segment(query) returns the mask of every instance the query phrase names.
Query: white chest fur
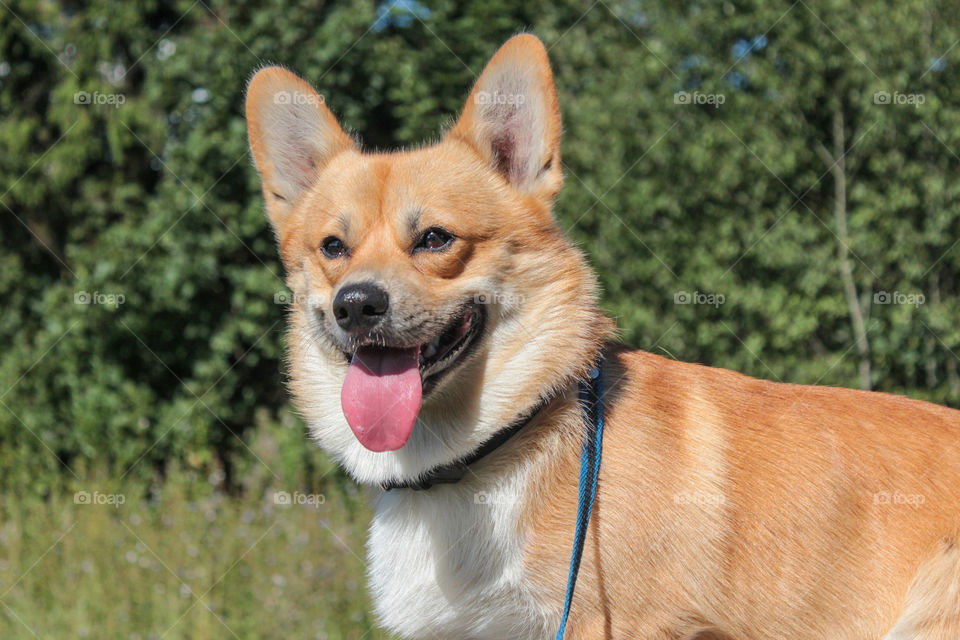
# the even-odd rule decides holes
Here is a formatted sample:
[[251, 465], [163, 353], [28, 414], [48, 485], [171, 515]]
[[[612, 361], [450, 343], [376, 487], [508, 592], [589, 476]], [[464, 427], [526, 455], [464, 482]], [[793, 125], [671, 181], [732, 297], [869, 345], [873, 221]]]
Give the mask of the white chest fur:
[[454, 485], [439, 485], [428, 491], [394, 490], [380, 497], [371, 526], [368, 547], [369, 581], [378, 618], [385, 627], [402, 637], [447, 640], [521, 639], [538, 640], [552, 637], [551, 627], [556, 624], [557, 613], [544, 611], [524, 583], [522, 555], [523, 537], [517, 526], [524, 486], [520, 476], [493, 488], [471, 478]]

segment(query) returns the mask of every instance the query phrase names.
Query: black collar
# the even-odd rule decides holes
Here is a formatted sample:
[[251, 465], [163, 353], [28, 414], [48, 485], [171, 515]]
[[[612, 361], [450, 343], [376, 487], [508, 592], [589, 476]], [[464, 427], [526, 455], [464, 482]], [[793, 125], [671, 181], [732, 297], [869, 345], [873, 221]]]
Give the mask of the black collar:
[[553, 401], [555, 396], [548, 396], [541, 399], [534, 407], [508, 426], [499, 431], [471, 454], [457, 461], [431, 469], [416, 480], [406, 481], [392, 481], [380, 484], [380, 488], [385, 491], [401, 489], [426, 490], [437, 484], [451, 484], [459, 481], [469, 472], [469, 467], [497, 449], [532, 421], [537, 414]]

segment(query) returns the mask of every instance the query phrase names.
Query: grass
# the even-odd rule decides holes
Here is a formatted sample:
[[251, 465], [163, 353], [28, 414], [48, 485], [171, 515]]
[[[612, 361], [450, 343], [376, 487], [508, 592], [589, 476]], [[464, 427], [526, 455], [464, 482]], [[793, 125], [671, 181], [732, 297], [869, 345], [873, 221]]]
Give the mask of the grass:
[[[246, 469], [241, 492], [228, 494], [221, 490], [222, 473], [173, 469], [163, 482], [147, 487], [97, 474], [46, 497], [5, 493], [0, 498], [0, 634], [1, 638], [124, 638], [128, 639], [297, 638], [372, 640], [387, 637], [375, 627], [364, 583], [363, 543], [369, 515], [364, 501], [352, 484], [326, 468], [313, 489], [272, 473], [283, 458], [268, 429], [251, 448], [260, 461]], [[295, 492], [302, 504], [278, 504], [275, 491]]]

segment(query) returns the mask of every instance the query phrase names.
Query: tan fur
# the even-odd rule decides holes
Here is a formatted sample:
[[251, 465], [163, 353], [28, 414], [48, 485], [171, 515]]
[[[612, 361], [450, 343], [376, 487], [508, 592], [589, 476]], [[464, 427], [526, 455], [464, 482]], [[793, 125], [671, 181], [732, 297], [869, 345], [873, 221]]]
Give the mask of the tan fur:
[[[580, 640], [623, 639], [959, 640], [960, 631], [960, 412], [887, 394], [770, 383], [728, 371], [673, 361], [606, 343], [606, 432], [599, 486], [567, 637]], [[523, 34], [504, 44], [478, 81], [456, 126], [438, 145], [409, 152], [366, 154], [357, 149], [319, 98], [306, 110], [277, 110], [275, 96], [280, 90], [319, 97], [306, 83], [280, 68], [261, 71], [251, 83], [247, 104], [251, 144], [292, 290], [312, 301], [295, 307], [292, 323], [292, 388], [308, 420], [328, 420], [335, 408], [317, 406], [316, 366], [341, 376], [346, 364], [314, 332], [315, 312], [325, 310], [338, 286], [362, 276], [390, 282], [391, 293], [428, 314], [438, 314], [478, 282], [507, 286], [522, 299], [517, 308], [491, 318], [491, 339], [422, 409], [424, 424], [474, 424], [480, 391], [523, 357], [533, 363], [523, 376], [497, 392], [496, 424], [507, 424], [544, 394], [561, 394], [524, 432], [476, 467], [475, 477], [462, 480], [464, 489], [526, 467], [531, 478], [515, 533], [522, 542], [525, 593], [534, 594], [549, 624], [555, 623], [562, 605], [576, 509], [579, 452], [583, 431], [574, 385], [609, 336], [613, 324], [596, 308], [594, 275], [552, 218], [550, 206], [561, 185], [560, 118], [546, 51], [536, 38]], [[409, 251], [417, 230], [441, 225], [459, 238], [449, 252], [424, 254]], [[524, 93], [529, 110], [505, 110], [479, 104], [478, 94], [511, 87]], [[349, 260], [330, 261], [318, 254], [319, 243], [332, 234], [345, 239], [352, 252]], [[464, 435], [444, 432], [419, 435], [475, 446], [492, 434], [475, 430]], [[502, 333], [509, 322], [520, 323], [520, 332]], [[524, 350], [536, 339], [535, 358]]]
[[[960, 440], [960, 415], [954, 410], [885, 394], [764, 382], [727, 371], [671, 361], [645, 353], [615, 349], [609, 357], [606, 376], [614, 385], [606, 401], [607, 425], [599, 492], [573, 609], [580, 638], [658, 637], [685, 638], [702, 629], [714, 629], [733, 638], [881, 639], [905, 613], [929, 631], [897, 638], [958, 638], [960, 573], [955, 543], [960, 533], [960, 457], [954, 445]], [[551, 597], [562, 598], [565, 548], [576, 507], [577, 452], [573, 446], [544, 470], [541, 492], [531, 506], [528, 526], [532, 529], [529, 562], [534, 578]], [[885, 503], [886, 495], [923, 496], [922, 505]]]

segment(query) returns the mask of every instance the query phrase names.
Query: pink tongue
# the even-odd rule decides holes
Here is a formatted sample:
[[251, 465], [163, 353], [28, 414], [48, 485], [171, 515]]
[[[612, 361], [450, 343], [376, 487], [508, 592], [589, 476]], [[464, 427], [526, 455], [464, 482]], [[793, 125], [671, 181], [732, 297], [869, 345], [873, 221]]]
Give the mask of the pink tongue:
[[419, 347], [407, 349], [391, 349], [367, 347], [357, 350], [353, 357], [341, 391], [341, 405], [345, 416], [356, 437], [365, 448], [375, 452], [392, 451], [403, 447], [409, 439], [421, 406], [422, 394], [422, 384], [419, 369]]

